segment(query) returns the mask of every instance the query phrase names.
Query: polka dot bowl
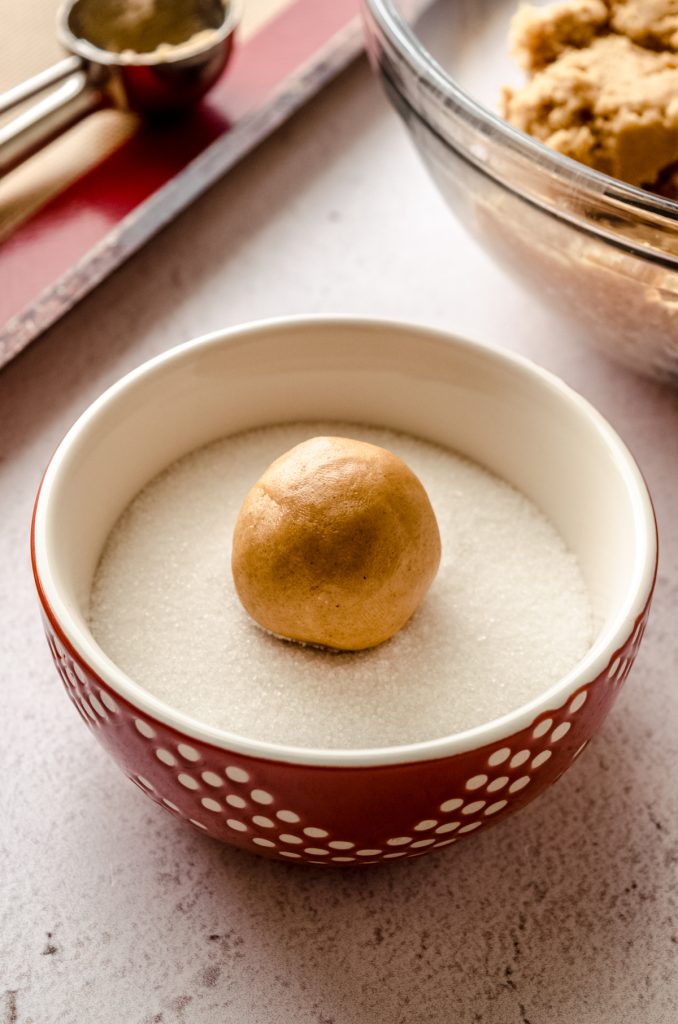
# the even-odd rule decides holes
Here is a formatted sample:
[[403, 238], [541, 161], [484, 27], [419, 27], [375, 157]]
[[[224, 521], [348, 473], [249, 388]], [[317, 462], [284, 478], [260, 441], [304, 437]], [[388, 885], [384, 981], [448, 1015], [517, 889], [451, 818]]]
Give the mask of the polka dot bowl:
[[[81, 718], [135, 784], [158, 805], [201, 832], [264, 856], [313, 865], [358, 866], [414, 857], [452, 845], [502, 819], [534, 799], [573, 763], [604, 719], [632, 665], [645, 628], [656, 572], [656, 527], [650, 498], [636, 464], [616, 434], [594, 409], [555, 378], [519, 357], [427, 329], [382, 321], [311, 317], [264, 322], [210, 335], [167, 352], [122, 379], [91, 406], [69, 432], [48, 466], [36, 501], [32, 533], [33, 567], [50, 651], [67, 692]], [[144, 483], [174, 459], [218, 437], [257, 426], [301, 419], [356, 421], [404, 431], [456, 449], [509, 480], [545, 510], [578, 558], [592, 598], [599, 630], [589, 653], [572, 671], [530, 703], [497, 720], [459, 734], [407, 746], [366, 750], [329, 750], [285, 747], [248, 739], [197, 722], [151, 696], [106, 657], [87, 628], [89, 586], [106, 537], [119, 514]]]

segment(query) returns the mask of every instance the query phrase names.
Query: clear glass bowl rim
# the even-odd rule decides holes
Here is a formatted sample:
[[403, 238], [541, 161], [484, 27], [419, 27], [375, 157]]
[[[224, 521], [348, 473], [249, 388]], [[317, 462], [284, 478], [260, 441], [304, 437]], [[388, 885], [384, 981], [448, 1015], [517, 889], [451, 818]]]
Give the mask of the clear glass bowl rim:
[[[469, 123], [482, 125], [491, 131], [494, 140], [531, 163], [540, 165], [549, 176], [593, 202], [600, 208], [608, 204], [610, 216], [639, 216], [647, 224], [648, 214], [653, 224], [673, 232], [678, 231], [678, 202], [633, 186], [588, 167], [553, 150], [509, 124], [491, 110], [476, 100], [440, 65], [419, 40], [395, 0], [362, 0], [363, 7], [379, 31], [425, 89], [439, 99], [453, 101], [455, 107]], [[415, 0], [413, 7], [417, 13], [427, 6], [424, 0]], [[636, 249], [639, 255], [650, 255], [640, 241]], [[667, 262], [673, 262], [667, 252]]]

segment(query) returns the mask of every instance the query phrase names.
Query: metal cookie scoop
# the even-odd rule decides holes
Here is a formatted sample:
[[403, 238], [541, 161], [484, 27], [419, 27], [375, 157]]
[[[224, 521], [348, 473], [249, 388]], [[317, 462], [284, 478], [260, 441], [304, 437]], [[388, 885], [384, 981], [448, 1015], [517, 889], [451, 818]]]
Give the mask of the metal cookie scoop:
[[240, 17], [237, 0], [68, 0], [58, 13], [57, 37], [71, 55], [0, 96], [0, 116], [32, 97], [63, 81], [61, 87], [0, 128], [0, 176], [4, 175], [90, 113], [107, 107], [127, 110], [151, 117], [179, 112], [200, 99], [222, 73], [232, 51], [235, 29]]

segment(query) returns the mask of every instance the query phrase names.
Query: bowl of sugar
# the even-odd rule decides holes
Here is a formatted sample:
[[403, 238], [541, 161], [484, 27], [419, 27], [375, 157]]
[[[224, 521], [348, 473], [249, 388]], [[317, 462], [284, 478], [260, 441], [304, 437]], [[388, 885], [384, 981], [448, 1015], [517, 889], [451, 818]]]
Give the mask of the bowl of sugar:
[[[66, 691], [87, 726], [135, 784], [156, 804], [202, 833], [281, 861], [341, 867], [385, 863], [446, 848], [516, 812], [554, 782], [577, 758], [606, 716], [634, 660], [647, 619], [657, 568], [656, 524], [649, 494], [633, 458], [606, 420], [562, 382], [518, 356], [426, 328], [387, 321], [299, 316], [225, 330], [174, 348], [138, 368], [105, 392], [69, 430], [45, 472], [35, 505], [31, 541], [34, 574], [49, 648]], [[298, 461], [309, 450], [340, 452], [342, 469], [307, 546], [292, 539], [293, 565], [264, 547], [247, 586], [287, 584], [279, 603], [293, 624], [280, 637], [245, 611], [234, 579], [236, 526], [250, 543], [252, 511], [263, 506], [279, 526], [289, 507], [272, 482], [284, 452]], [[426, 516], [426, 585], [389, 634], [351, 648], [351, 622], [361, 638], [370, 614], [361, 602], [394, 546], [404, 500], [397, 490], [381, 503], [389, 509], [383, 537], [369, 516], [347, 526], [341, 510], [357, 489], [345, 477], [345, 444], [359, 451], [368, 489], [391, 460]], [[338, 651], [313, 633], [293, 633], [300, 590], [314, 600], [323, 583], [313, 579], [319, 532], [332, 519], [332, 565], [344, 563], [341, 594], [332, 579], [332, 608], [348, 607], [349, 640]], [[323, 468], [311, 462], [308, 478], [317, 492]]]

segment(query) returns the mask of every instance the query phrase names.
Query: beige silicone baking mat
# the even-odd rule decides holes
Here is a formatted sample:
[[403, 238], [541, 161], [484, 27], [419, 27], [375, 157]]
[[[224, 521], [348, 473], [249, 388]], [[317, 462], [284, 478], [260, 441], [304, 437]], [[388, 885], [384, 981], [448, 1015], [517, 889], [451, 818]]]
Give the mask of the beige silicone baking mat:
[[[43, 204], [111, 152], [136, 130], [137, 120], [135, 116], [114, 111], [101, 111], [92, 115], [61, 138], [0, 181], [0, 242]], [[0, 0], [0, 93], [58, 60], [64, 55], [56, 39], [55, 24], [60, 0]], [[243, 0], [243, 19], [237, 36], [242, 40], [252, 35], [279, 11], [290, 4], [291, 0]]]

